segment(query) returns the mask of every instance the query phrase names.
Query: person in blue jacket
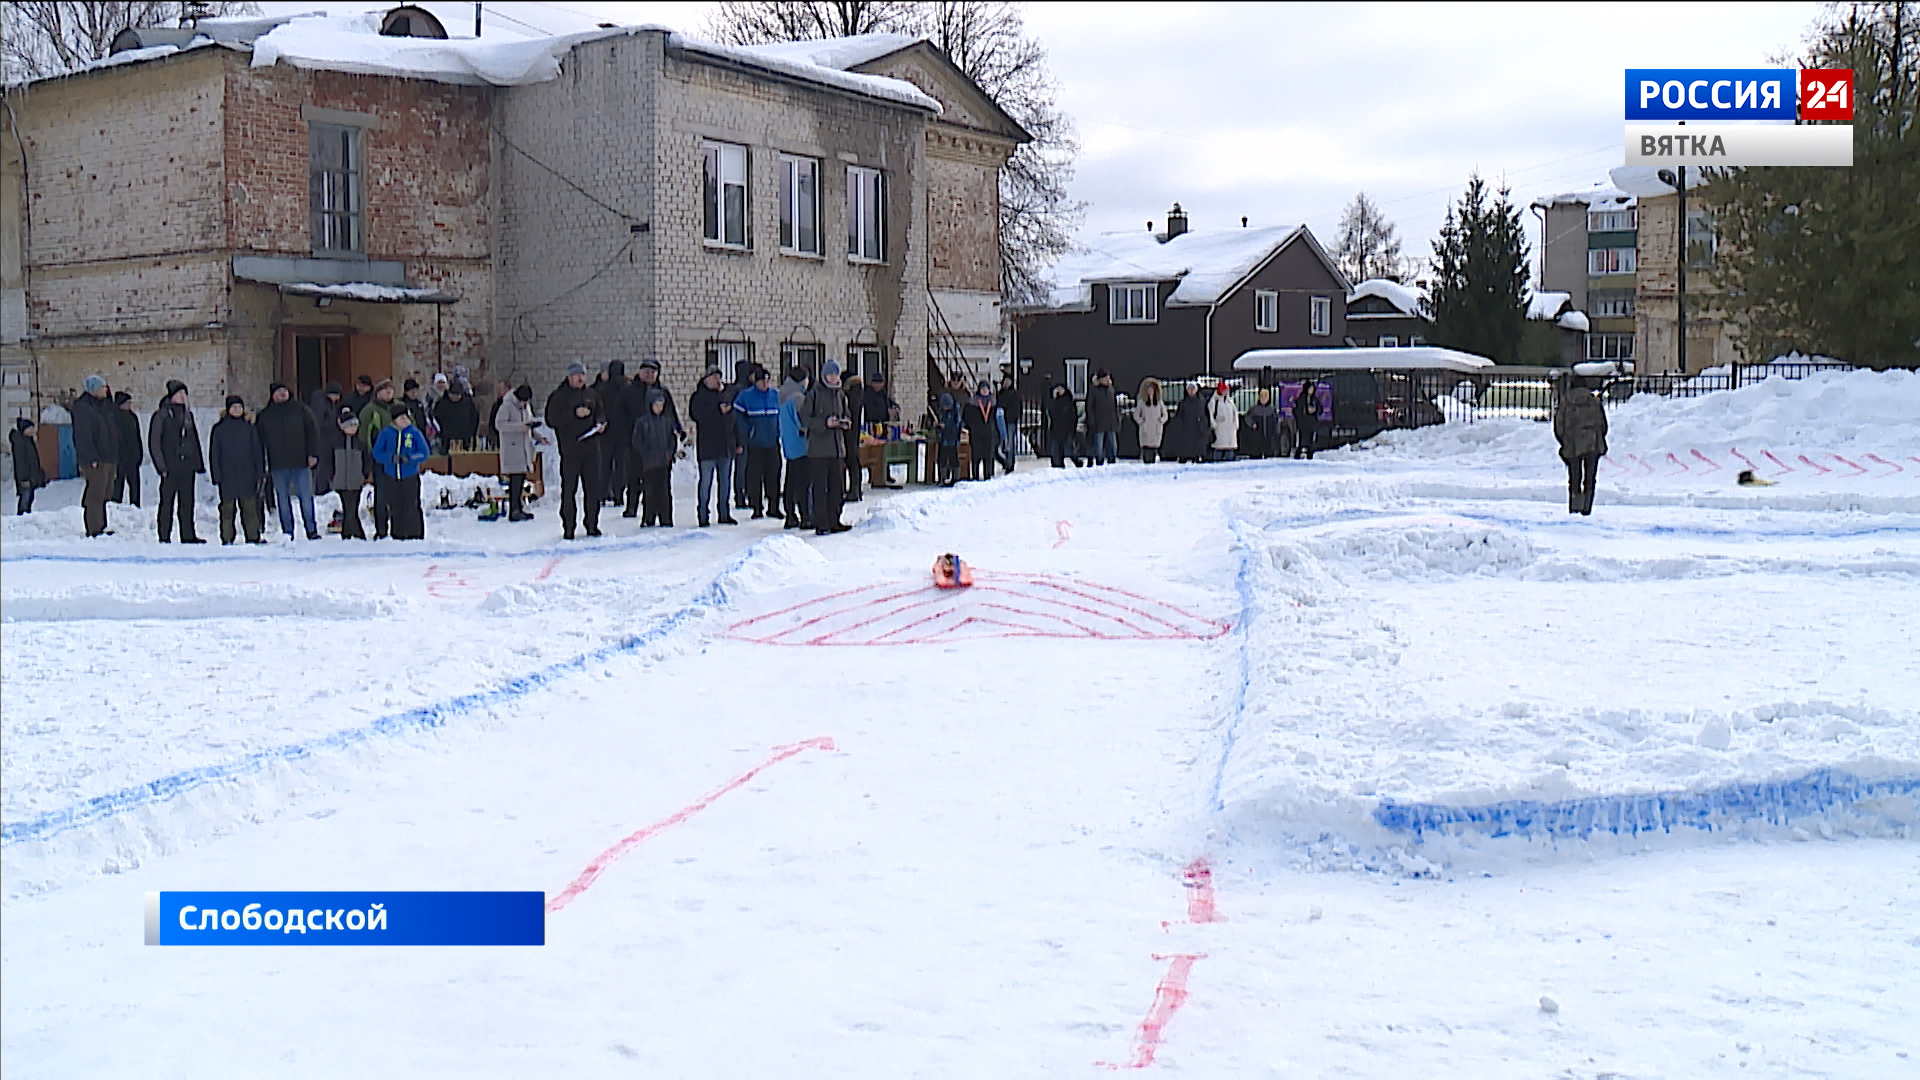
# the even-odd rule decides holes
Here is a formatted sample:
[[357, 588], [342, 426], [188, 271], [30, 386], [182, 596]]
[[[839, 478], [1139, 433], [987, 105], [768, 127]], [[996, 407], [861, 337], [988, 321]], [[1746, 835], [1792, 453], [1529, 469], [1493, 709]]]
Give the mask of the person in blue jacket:
[[953, 486], [959, 481], [959, 447], [963, 428], [962, 407], [953, 394], [943, 391], [938, 400], [939, 450], [938, 462], [939, 470], [939, 481], [941, 486]]
[[753, 519], [779, 513], [782, 446], [779, 392], [772, 386], [769, 371], [756, 363], [749, 373], [749, 384], [735, 395], [733, 410], [741, 444], [745, 447], [746, 500]]
[[420, 498], [420, 465], [432, 454], [428, 438], [412, 423], [411, 415], [405, 410], [396, 410], [389, 425], [380, 432], [370, 453], [390, 482], [391, 535], [395, 540], [424, 539], [424, 521]]
[[789, 370], [786, 380], [778, 392], [778, 418], [781, 448], [786, 470], [784, 494], [785, 529], [813, 528], [813, 511], [811, 493], [811, 477], [808, 456], [808, 440], [799, 418], [799, 406], [808, 391], [811, 377], [803, 368], [796, 366]]

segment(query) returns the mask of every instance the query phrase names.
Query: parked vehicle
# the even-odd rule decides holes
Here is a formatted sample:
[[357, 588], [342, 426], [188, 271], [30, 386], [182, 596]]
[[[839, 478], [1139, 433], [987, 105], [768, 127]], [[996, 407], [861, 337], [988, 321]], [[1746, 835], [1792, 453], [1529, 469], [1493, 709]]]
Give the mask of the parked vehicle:
[[1462, 374], [1475, 374], [1493, 366], [1489, 359], [1436, 347], [1420, 346], [1403, 348], [1280, 349], [1248, 351], [1235, 361], [1236, 370], [1261, 372], [1261, 383], [1277, 387], [1283, 415], [1289, 417], [1283, 439], [1290, 447], [1298, 435], [1292, 430], [1291, 405], [1305, 379], [1314, 379], [1324, 397], [1318, 449], [1327, 449], [1365, 440], [1387, 429], [1422, 427], [1444, 422], [1447, 414], [1433, 400]]

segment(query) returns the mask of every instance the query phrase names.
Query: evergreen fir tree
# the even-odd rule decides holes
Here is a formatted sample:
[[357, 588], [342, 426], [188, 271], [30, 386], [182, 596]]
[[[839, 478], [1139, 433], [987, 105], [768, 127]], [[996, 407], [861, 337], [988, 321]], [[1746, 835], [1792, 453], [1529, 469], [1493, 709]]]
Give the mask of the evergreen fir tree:
[[1434, 325], [1433, 343], [1510, 364], [1517, 362], [1525, 324], [1529, 250], [1518, 208], [1511, 202], [1509, 189], [1502, 188], [1490, 199], [1487, 184], [1476, 172], [1461, 199], [1450, 207], [1439, 237], [1433, 243], [1433, 281], [1428, 294], [1428, 313]]
[[1874, 367], [1920, 367], [1920, 128], [1914, 120], [1920, 100], [1920, 5], [1909, 3], [1838, 5], [1810, 35], [1808, 54], [1798, 67], [1852, 70], [1854, 74], [1854, 163], [1850, 168], [1761, 167], [1720, 171], [1700, 190], [1714, 220], [1719, 252], [1710, 276], [1723, 290], [1716, 303], [1744, 360], [1761, 363], [1790, 351], [1826, 355]]

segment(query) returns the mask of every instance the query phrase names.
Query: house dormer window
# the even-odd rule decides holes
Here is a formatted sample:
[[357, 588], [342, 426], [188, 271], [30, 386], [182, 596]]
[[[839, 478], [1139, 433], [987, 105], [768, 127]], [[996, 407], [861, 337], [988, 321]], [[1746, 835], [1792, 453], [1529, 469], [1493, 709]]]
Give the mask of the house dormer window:
[[1110, 324], [1134, 324], [1153, 323], [1157, 321], [1157, 289], [1153, 283], [1139, 284], [1117, 284], [1109, 286]]

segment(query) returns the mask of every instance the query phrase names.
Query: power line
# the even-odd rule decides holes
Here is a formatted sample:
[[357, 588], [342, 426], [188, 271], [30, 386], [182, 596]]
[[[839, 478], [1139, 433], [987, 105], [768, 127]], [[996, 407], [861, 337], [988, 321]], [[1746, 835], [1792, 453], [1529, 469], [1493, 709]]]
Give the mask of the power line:
[[638, 223], [642, 220], [623, 211], [601, 199], [570, 178], [522, 148], [508, 138], [497, 125], [492, 127], [493, 132], [508, 147], [574, 190], [589, 201], [628, 222]]
[[498, 18], [524, 27], [544, 36], [553, 36], [552, 32], [508, 15], [494, 7], [483, 5], [482, 10]]

